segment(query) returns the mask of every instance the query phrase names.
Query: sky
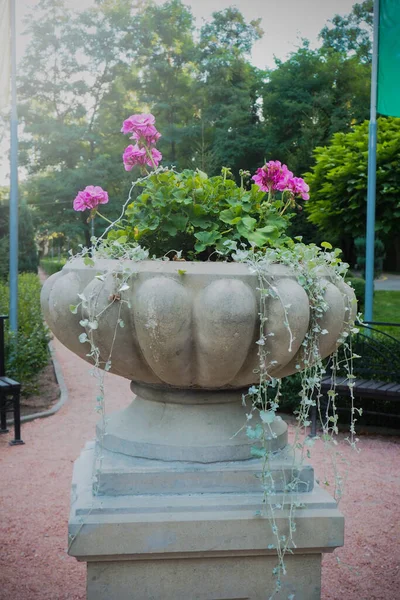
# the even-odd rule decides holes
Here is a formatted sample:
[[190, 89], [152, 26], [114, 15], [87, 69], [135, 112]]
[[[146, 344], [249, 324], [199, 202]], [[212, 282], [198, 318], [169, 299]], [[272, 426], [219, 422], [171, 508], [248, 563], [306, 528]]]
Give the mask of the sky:
[[254, 65], [260, 68], [274, 67], [274, 55], [281, 59], [285, 58], [289, 52], [294, 51], [301, 43], [301, 38], [306, 38], [310, 40], [313, 47], [317, 45], [318, 33], [326, 23], [330, 19], [336, 14], [348, 14], [356, 2], [351, 0], [197, 0], [187, 0], [183, 3], [190, 6], [199, 26], [201, 25], [203, 19], [209, 19], [213, 11], [222, 10], [230, 6], [236, 6], [248, 21], [261, 18], [261, 25], [264, 31], [264, 36], [254, 46], [251, 58]]
[[[259, 68], [274, 67], [274, 56], [283, 60], [291, 51], [295, 51], [301, 44], [301, 39], [306, 38], [310, 40], [312, 47], [316, 47], [318, 43], [318, 33], [327, 22], [336, 14], [348, 14], [356, 0], [183, 0], [184, 4], [191, 7], [197, 26], [200, 27], [204, 21], [210, 19], [213, 12], [232, 6], [237, 7], [248, 21], [261, 18], [261, 26], [264, 31], [264, 36], [254, 46], [250, 61]], [[37, 0], [16, 0], [17, 14], [17, 60], [22, 57], [26, 48], [27, 40], [23, 34], [24, 28], [23, 19], [36, 6]], [[0, 163], [0, 185], [9, 185], [8, 177], [9, 167], [7, 158], [3, 158]], [[81, 10], [89, 7], [94, 4], [94, 0], [66, 0], [66, 4], [76, 10]], [[0, 147], [0, 155], [4, 157], [7, 153], [8, 140], [4, 140]], [[164, 0], [155, 0], [157, 4], [162, 4]]]

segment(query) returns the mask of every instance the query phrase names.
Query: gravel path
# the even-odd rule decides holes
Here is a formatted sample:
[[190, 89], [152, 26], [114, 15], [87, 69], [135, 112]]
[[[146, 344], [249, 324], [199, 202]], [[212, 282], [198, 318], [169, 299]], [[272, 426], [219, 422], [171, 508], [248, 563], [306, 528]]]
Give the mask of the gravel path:
[[[54, 346], [69, 392], [69, 400], [55, 416], [24, 424], [22, 430], [25, 446], [8, 447], [12, 433], [0, 436], [0, 600], [80, 600], [85, 598], [85, 566], [66, 554], [70, 488], [73, 463], [87, 440], [92, 439], [98, 417], [95, 411], [96, 382], [90, 375], [88, 366], [54, 339]], [[350, 475], [340, 507], [346, 518], [346, 540], [344, 548], [324, 557], [322, 600], [400, 600], [400, 483], [399, 476], [400, 454], [400, 438], [390, 437], [370, 436], [361, 438], [361, 452], [357, 454], [342, 444], [343, 458], [349, 461]], [[128, 381], [115, 376], [106, 375], [107, 411], [117, 410], [127, 403], [122, 400], [130, 393]], [[324, 476], [321, 455], [313, 449], [313, 463], [318, 477], [322, 480]]]

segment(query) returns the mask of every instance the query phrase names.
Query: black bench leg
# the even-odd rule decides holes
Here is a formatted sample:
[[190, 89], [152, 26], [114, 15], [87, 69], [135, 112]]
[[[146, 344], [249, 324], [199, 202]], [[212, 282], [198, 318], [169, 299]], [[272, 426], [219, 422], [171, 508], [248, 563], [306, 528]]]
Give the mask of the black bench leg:
[[24, 444], [21, 438], [21, 433], [20, 410], [20, 396], [19, 391], [14, 394], [14, 439], [9, 442], [10, 445], [20, 445]]
[[2, 396], [0, 396], [0, 433], [8, 433], [7, 423], [6, 418], [6, 399]]

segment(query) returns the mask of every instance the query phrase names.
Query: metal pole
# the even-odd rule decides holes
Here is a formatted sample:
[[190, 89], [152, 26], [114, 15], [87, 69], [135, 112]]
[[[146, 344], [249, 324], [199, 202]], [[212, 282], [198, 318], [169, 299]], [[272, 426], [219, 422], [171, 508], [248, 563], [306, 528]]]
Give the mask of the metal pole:
[[10, 7], [11, 49], [11, 126], [10, 130], [11, 138], [10, 167], [10, 261], [9, 266], [10, 306], [9, 315], [10, 331], [16, 332], [18, 328], [18, 123], [16, 93], [16, 21], [15, 0], [11, 0]]
[[5, 376], [5, 366], [4, 345], [4, 322], [8, 317], [5, 315], [0, 315], [0, 377]]
[[368, 176], [367, 209], [366, 246], [366, 273], [365, 296], [365, 312], [364, 317], [366, 321], [373, 321], [373, 303], [374, 281], [375, 210], [376, 200], [376, 160], [377, 138], [377, 125], [376, 118], [377, 96], [378, 53], [379, 19], [379, 0], [374, 0], [373, 27], [373, 45], [371, 87], [370, 114], [369, 133], [368, 156]]

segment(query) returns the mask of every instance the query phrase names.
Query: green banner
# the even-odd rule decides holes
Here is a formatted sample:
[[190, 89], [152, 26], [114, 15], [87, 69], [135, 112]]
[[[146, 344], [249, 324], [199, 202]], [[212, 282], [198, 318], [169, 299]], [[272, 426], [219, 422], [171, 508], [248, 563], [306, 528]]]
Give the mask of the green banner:
[[400, 117], [400, 0], [380, 0], [379, 25], [378, 64], [378, 96], [377, 109], [378, 113], [389, 116]]

